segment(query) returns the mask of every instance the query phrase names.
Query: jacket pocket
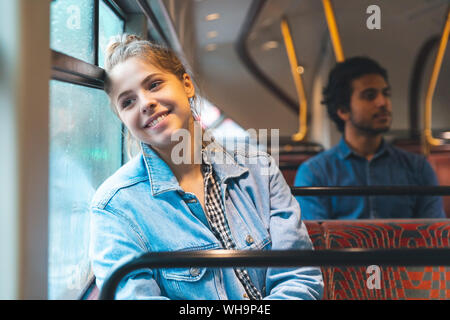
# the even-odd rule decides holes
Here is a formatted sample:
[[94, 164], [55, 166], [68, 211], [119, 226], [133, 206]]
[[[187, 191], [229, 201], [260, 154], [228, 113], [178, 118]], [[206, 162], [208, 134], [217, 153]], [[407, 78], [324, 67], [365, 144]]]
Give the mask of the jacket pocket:
[[162, 268], [161, 273], [164, 278], [168, 280], [182, 281], [193, 282], [198, 281], [203, 277], [207, 270], [207, 268], [206, 267], [202, 268], [194, 267], [190, 267], [192, 268], [179, 268], [163, 269]]
[[162, 289], [167, 297], [171, 299], [186, 299], [201, 300], [218, 299], [218, 294], [216, 284], [214, 277], [214, 269], [208, 268], [191, 267], [189, 268], [182, 268], [162, 269], [161, 271]]

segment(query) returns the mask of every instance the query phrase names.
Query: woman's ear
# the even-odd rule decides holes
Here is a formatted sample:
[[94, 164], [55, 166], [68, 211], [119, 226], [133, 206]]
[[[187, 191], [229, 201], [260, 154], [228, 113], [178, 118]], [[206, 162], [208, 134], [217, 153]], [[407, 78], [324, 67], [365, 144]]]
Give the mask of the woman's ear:
[[186, 72], [183, 76], [183, 85], [188, 98], [191, 98], [195, 96], [195, 88], [192, 80], [188, 74]]

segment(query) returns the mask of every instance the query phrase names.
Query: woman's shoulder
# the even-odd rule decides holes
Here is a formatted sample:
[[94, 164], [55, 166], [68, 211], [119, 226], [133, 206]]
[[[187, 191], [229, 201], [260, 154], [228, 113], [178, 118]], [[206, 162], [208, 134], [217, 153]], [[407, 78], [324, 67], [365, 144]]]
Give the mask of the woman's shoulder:
[[117, 194], [120, 189], [129, 188], [138, 183], [149, 179], [145, 166], [144, 160], [141, 153], [130, 160], [104, 181], [97, 190], [93, 198], [91, 206], [103, 209], [111, 199]]
[[270, 156], [263, 147], [259, 146], [246, 142], [236, 142], [232, 143], [227, 143], [219, 144], [220, 147], [233, 158], [236, 162], [244, 164], [248, 163], [248, 160], [252, 158], [258, 158], [269, 159]]

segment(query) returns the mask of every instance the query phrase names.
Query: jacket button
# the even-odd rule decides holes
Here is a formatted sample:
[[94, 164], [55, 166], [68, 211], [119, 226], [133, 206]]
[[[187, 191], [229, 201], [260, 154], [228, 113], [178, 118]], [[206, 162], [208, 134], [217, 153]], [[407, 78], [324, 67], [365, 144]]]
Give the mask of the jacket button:
[[191, 269], [190, 267], [190, 275], [194, 277], [198, 276], [200, 273], [200, 269], [196, 267], [192, 267]]
[[247, 235], [246, 239], [245, 240], [248, 246], [249, 245], [250, 245], [254, 243], [254, 240], [252, 236], [251, 235]]
[[243, 296], [244, 299], [249, 299], [249, 297], [247, 293], [244, 293]]

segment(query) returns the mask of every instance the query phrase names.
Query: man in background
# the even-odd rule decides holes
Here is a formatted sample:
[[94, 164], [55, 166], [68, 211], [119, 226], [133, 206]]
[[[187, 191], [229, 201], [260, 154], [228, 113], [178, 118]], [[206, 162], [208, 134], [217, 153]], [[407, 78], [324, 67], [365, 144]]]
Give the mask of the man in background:
[[[354, 57], [337, 64], [329, 75], [329, 81], [323, 92], [325, 104], [329, 115], [343, 135], [339, 143], [330, 149], [308, 160], [300, 166], [295, 179], [294, 186], [364, 186], [405, 185], [433, 186], [438, 184], [436, 175], [425, 157], [396, 148], [383, 140], [383, 134], [389, 130], [392, 120], [391, 89], [389, 85], [387, 71], [376, 62], [366, 57]], [[297, 197], [301, 207], [303, 219], [358, 219], [417, 218], [445, 218], [441, 197], [433, 196], [339, 196]]]

